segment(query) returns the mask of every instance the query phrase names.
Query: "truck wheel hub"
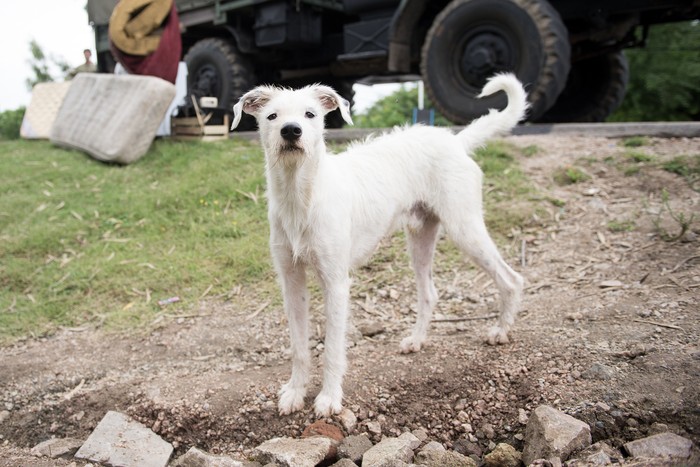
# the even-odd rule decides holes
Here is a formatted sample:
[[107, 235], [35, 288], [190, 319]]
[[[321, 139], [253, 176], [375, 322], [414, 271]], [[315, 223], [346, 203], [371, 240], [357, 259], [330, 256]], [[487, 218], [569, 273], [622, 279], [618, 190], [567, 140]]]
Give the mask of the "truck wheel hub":
[[481, 32], [471, 36], [466, 40], [462, 50], [460, 65], [460, 70], [463, 78], [469, 86], [480, 88], [495, 72], [507, 70], [511, 62], [511, 51], [507, 41], [499, 34], [492, 32]]

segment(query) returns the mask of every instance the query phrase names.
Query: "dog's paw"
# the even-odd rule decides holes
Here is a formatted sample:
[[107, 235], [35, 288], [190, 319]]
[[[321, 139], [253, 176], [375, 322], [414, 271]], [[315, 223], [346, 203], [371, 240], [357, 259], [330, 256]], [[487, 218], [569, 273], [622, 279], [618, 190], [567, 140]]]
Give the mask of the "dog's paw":
[[400, 352], [405, 354], [406, 353], [412, 353], [420, 351], [422, 347], [423, 341], [418, 339], [413, 336], [410, 336], [403, 339], [400, 344]]
[[488, 344], [493, 345], [507, 344], [509, 341], [508, 335], [506, 330], [498, 326], [493, 326], [489, 331], [486, 340]]
[[342, 397], [334, 397], [322, 392], [316, 397], [314, 405], [316, 416], [320, 418], [329, 416], [340, 413], [342, 410]]
[[278, 407], [280, 415], [287, 415], [302, 409], [304, 406], [304, 399], [307, 391], [303, 388], [300, 389], [292, 387], [288, 382], [279, 390], [279, 398]]

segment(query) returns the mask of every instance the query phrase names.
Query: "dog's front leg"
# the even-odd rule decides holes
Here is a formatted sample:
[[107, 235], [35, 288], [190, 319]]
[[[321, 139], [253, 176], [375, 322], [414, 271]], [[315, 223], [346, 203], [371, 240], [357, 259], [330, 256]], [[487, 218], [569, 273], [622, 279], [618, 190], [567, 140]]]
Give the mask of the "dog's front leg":
[[324, 361], [322, 390], [315, 400], [315, 413], [320, 417], [338, 413], [342, 410], [342, 400], [343, 396], [342, 383], [346, 368], [346, 346], [345, 341], [348, 315], [349, 311], [349, 298], [350, 280], [347, 270], [337, 270], [333, 271], [319, 271], [319, 276], [323, 289], [325, 307], [326, 325]]
[[282, 288], [285, 310], [288, 321], [291, 343], [292, 370], [290, 380], [280, 388], [278, 406], [280, 414], [285, 415], [303, 408], [306, 391], [306, 386], [310, 376], [310, 350], [308, 345], [309, 335], [308, 327], [309, 315], [308, 311], [309, 303], [309, 297], [306, 285], [305, 266], [293, 261], [291, 252], [279, 246], [273, 253], [280, 278]]

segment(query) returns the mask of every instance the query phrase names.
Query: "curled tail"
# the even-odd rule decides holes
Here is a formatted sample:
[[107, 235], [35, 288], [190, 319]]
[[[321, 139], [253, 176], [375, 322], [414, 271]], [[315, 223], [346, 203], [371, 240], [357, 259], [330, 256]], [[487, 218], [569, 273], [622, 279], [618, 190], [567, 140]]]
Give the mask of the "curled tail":
[[524, 118], [528, 107], [527, 96], [522, 84], [513, 74], [505, 73], [496, 75], [489, 79], [478, 97], [483, 97], [491, 95], [499, 91], [504, 91], [507, 96], [508, 104], [501, 112], [490, 108], [489, 113], [475, 120], [458, 134], [467, 152], [469, 152], [482, 145], [489, 139], [495, 136], [507, 133]]

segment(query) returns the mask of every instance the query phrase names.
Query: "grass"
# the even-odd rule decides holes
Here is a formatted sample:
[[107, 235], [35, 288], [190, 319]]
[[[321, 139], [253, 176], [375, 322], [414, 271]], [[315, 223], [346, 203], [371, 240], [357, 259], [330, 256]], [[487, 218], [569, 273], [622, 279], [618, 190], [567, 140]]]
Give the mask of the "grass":
[[[50, 334], [59, 328], [95, 324], [110, 330], [144, 329], [161, 313], [184, 313], [205, 296], [226, 298], [238, 285], [250, 285], [262, 294], [275, 294], [277, 290], [269, 257], [262, 152], [257, 145], [242, 142], [192, 143], [157, 141], [139, 163], [124, 167], [99, 163], [78, 152], [59, 149], [46, 142], [6, 141], [0, 144], [0, 344]], [[514, 229], [528, 222], [536, 207], [528, 200], [533, 188], [519, 168], [515, 148], [498, 142], [478, 151], [475, 156], [485, 173], [484, 195], [487, 224], [497, 242], [503, 243]], [[398, 233], [372, 262], [399, 262], [408, 267], [403, 238]], [[440, 247], [441, 268], [463, 261], [453, 245], [443, 243]], [[157, 301], [177, 296], [180, 301], [161, 308]]]
[[583, 182], [588, 180], [592, 177], [585, 172], [581, 169], [573, 166], [568, 166], [570, 167], [565, 167], [555, 170], [553, 177], [554, 181], [559, 185], [569, 185]]
[[692, 189], [696, 191], [700, 191], [700, 155], [697, 154], [689, 156], [685, 155], [678, 156], [662, 164], [662, 168], [667, 171], [678, 175], [686, 179]]
[[635, 148], [648, 145], [650, 140], [644, 136], [633, 136], [623, 139], [621, 142], [622, 146], [629, 148]]
[[262, 157], [258, 147], [227, 142], [208, 144], [157, 142], [139, 163], [125, 167], [100, 164], [78, 152], [62, 150], [43, 142], [1, 142], [0, 177], [0, 258], [0, 342], [29, 335], [38, 336], [51, 332], [60, 326], [73, 326], [96, 321], [110, 327], [131, 327], [152, 319], [159, 309], [156, 301], [176, 296], [181, 299], [179, 306], [187, 306], [206, 293], [213, 295], [225, 293], [240, 283], [249, 283], [270, 276], [266, 245], [267, 223], [262, 200], [254, 201], [254, 194], [261, 191], [264, 182]]

